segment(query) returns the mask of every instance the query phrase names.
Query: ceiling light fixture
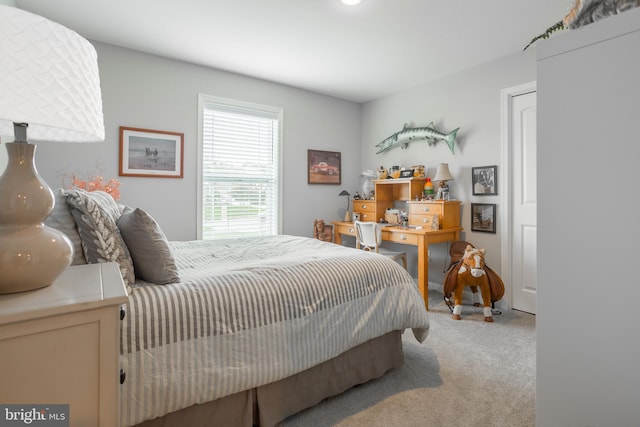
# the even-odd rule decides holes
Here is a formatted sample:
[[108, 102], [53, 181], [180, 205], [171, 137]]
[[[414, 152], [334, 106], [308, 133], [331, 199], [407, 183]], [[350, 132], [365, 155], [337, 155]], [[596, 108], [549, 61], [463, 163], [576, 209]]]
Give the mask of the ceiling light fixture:
[[352, 6], [360, 4], [362, 0], [341, 0], [342, 3], [349, 6]]

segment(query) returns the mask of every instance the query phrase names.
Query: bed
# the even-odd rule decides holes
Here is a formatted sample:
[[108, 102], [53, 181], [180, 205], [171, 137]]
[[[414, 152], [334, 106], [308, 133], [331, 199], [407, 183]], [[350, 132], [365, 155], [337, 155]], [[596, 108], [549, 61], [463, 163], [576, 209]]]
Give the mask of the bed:
[[[386, 257], [305, 237], [283, 235], [229, 240], [180, 242], [167, 240], [151, 216], [139, 209], [116, 207], [92, 193], [60, 191], [62, 203], [66, 200], [77, 231], [84, 262], [96, 262], [96, 243], [99, 260], [120, 261], [121, 272], [130, 292], [121, 326], [120, 364], [125, 376], [120, 392], [120, 425], [166, 426], [181, 425], [274, 426], [289, 416], [353, 386], [380, 376], [403, 363], [401, 333], [410, 328], [418, 341], [425, 341], [429, 325], [423, 301], [411, 276], [398, 264]], [[122, 253], [127, 252], [131, 262], [122, 262]]]

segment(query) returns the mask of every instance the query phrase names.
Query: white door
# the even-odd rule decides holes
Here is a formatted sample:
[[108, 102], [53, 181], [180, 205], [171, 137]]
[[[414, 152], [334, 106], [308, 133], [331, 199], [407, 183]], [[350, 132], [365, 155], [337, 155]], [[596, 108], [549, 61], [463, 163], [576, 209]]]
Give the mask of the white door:
[[537, 150], [536, 145], [536, 91], [514, 95], [511, 100], [511, 149], [510, 162], [512, 167], [510, 204], [511, 216], [510, 232], [507, 237], [511, 240], [511, 284], [513, 308], [536, 314], [537, 271], [536, 267], [537, 239], [537, 225], [536, 212], [537, 208], [536, 163]]

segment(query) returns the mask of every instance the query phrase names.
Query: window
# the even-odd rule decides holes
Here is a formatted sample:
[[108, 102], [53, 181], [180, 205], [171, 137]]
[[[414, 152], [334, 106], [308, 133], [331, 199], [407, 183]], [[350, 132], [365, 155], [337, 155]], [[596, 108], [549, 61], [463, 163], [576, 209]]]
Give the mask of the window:
[[278, 108], [251, 104], [204, 95], [199, 95], [199, 124], [198, 199], [198, 239], [215, 239], [264, 236], [279, 234], [281, 230], [280, 209], [281, 178], [280, 166], [282, 110]]

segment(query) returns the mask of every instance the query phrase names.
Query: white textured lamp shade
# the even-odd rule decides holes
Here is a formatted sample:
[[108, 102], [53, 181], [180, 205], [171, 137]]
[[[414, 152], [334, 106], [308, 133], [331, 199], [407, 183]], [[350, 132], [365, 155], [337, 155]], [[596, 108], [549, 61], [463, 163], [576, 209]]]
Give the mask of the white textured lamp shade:
[[15, 142], [6, 144], [8, 163], [5, 171], [0, 177], [0, 294], [31, 290], [50, 285], [70, 264], [74, 252], [69, 240], [63, 233], [42, 224], [54, 205], [53, 193], [36, 171], [34, 157], [36, 147], [27, 142], [27, 134], [32, 141], [96, 142], [104, 140], [104, 128], [100, 87], [96, 51], [90, 43], [71, 30], [33, 14], [9, 6], [0, 6], [0, 137], [3, 142], [15, 136]]
[[451, 174], [449, 170], [448, 163], [440, 163], [437, 169], [435, 177], [434, 176], [433, 181], [444, 181], [453, 180], [454, 178]]
[[13, 123], [28, 123], [29, 141], [95, 142], [104, 140], [104, 128], [101, 95], [96, 50], [88, 41], [67, 28], [38, 16], [13, 7], [0, 6], [0, 135], [5, 142], [5, 136], [14, 136]]

